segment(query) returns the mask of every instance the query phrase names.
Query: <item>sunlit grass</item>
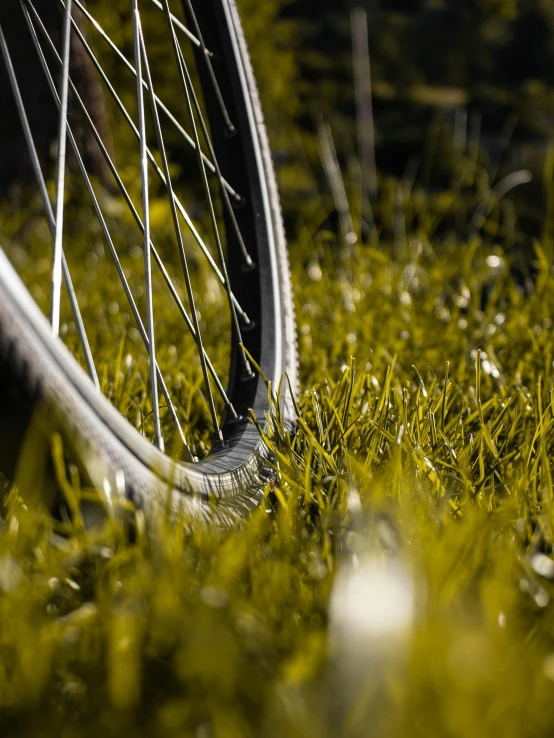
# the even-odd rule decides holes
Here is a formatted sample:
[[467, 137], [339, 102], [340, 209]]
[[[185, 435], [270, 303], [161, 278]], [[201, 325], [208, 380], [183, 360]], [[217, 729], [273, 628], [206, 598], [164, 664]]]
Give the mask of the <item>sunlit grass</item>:
[[[102, 528], [86, 530], [79, 505], [98, 494], [81, 487], [76, 469], [65, 460], [60, 437], [51, 438], [46, 453], [52, 455], [66, 509], [55, 519], [25, 477], [4, 489], [0, 522], [0, 735], [69, 736], [133, 735], [206, 738], [378, 736], [549, 736], [554, 719], [553, 389], [552, 155], [546, 156], [544, 226], [534, 249], [528, 249], [506, 189], [526, 181], [525, 171], [501, 183], [491, 178], [476, 142], [468, 141], [460, 160], [431, 129], [431, 155], [421, 163], [421, 177], [380, 178], [378, 201], [360, 205], [356, 165], [345, 179], [354, 228], [362, 211], [375, 219], [367, 243], [345, 243], [322, 226], [334, 204], [315, 194], [318, 174], [307, 172], [294, 161], [281, 169], [285, 203], [303, 227], [290, 247], [298, 324], [301, 386], [297, 435], [291, 440], [274, 411], [266, 434], [277, 481], [244, 524], [226, 531], [185, 518], [170, 522], [161, 510], [152, 520], [111, 498]], [[85, 287], [83, 306], [104, 392], [141, 432], [152, 437], [146, 358], [90, 208], [70, 197], [66, 236], [74, 280]], [[192, 448], [200, 455], [210, 446], [210, 422], [195, 351], [160, 281], [155, 281], [161, 365]], [[290, 27], [275, 23], [278, 3], [244, 1], [251, 46], [276, 146], [295, 148], [287, 115], [297, 107], [293, 92], [294, 58], [287, 52], [275, 62], [277, 48]], [[1, 211], [2, 243], [46, 312], [50, 237], [39, 205], [16, 213], [11, 204]], [[143, 311], [141, 238], [114, 194], [97, 187], [140, 307]], [[216, 287], [203, 294], [202, 317], [211, 328], [210, 351], [223, 376], [229, 328]], [[167, 254], [172, 247], [170, 212], [156, 191], [152, 211], [157, 241]], [[420, 183], [436, 164], [454, 175], [441, 191], [428, 192]], [[115, 9], [103, 22], [119, 43], [130, 44], [129, 27]], [[64, 303], [62, 338], [76, 350], [76, 328]], [[122, 172], [136, 202], [141, 201], [135, 167]], [[133, 90], [123, 68], [113, 70], [132, 108]], [[154, 51], [164, 69], [170, 50], [161, 33]], [[38, 465], [40, 448], [19, 466], [30, 471]], [[317, 149], [315, 136], [305, 136], [309, 156]], [[174, 92], [169, 76], [161, 87], [170, 100]], [[300, 208], [298, 192], [313, 192]], [[207, 278], [198, 262], [200, 292]]]
[[[226, 532], [185, 519], [170, 525], [163, 515], [147, 524], [138, 512], [132, 543], [127, 535], [128, 517], [113, 509], [103, 530], [85, 531], [72, 498], [80, 493], [55, 441], [52, 447], [75, 515], [61, 526], [36, 501], [20, 495], [17, 486], [6, 496], [0, 544], [0, 721], [4, 734], [73, 735], [125, 734], [191, 736], [547, 735], [554, 719], [553, 518], [551, 462], [554, 438], [552, 388], [554, 283], [546, 240], [526, 257], [538, 270], [533, 289], [528, 295], [512, 276], [506, 246], [507, 230], [466, 238], [438, 234], [456, 204], [446, 196], [405, 202], [428, 213], [428, 220], [405, 213], [403, 230], [385, 222], [394, 200], [385, 187], [377, 212], [383, 223], [380, 241], [344, 246], [330, 233], [314, 233], [291, 245], [298, 320], [302, 386], [297, 435], [291, 440], [274, 414], [266, 440], [273, 450], [278, 483], [243, 526]], [[106, 356], [106, 377], [112, 377], [115, 358]], [[172, 372], [170, 357], [163, 355], [164, 371]]]
[[[153, 440], [154, 426], [150, 399], [149, 358], [140, 330], [109, 249], [87, 195], [78, 181], [70, 181], [64, 236], [66, 256], [102, 391], [122, 414], [148, 439]], [[210, 411], [195, 340], [186, 324], [157, 263], [153, 260], [152, 278], [157, 358], [184, 434], [193, 454], [201, 459], [211, 447], [213, 439]], [[20, 199], [27, 207], [14, 207], [18, 200], [14, 198], [0, 205], [0, 238], [2, 247], [45, 315], [50, 311], [51, 237], [39, 200], [29, 204], [28, 191], [22, 191]], [[230, 335], [230, 318], [225, 292], [186, 227], [182, 225], [190, 275], [201, 332], [206, 335], [205, 349], [224, 382], [228, 372]], [[121, 198], [95, 181], [96, 189], [122, 270], [146, 332], [145, 285], [142, 236]], [[171, 212], [164, 192], [152, 199], [151, 226], [156, 247], [183, 307], [190, 319], [191, 312], [172, 225]], [[86, 365], [70, 303], [65, 288], [62, 294], [60, 336], [85, 369]], [[168, 447], [180, 459], [184, 452], [164, 396], [160, 391], [162, 431]], [[212, 383], [216, 407], [220, 418], [224, 411], [223, 399]], [[204, 236], [210, 230], [200, 222], [197, 226]], [[140, 201], [140, 191], [134, 199]]]

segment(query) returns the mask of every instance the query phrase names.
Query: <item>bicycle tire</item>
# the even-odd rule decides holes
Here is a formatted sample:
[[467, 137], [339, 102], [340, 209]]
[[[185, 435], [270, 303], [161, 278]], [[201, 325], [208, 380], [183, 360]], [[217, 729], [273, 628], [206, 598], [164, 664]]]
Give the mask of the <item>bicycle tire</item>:
[[[204, 460], [194, 463], [173, 460], [145, 439], [94, 387], [81, 367], [59, 339], [53, 337], [50, 326], [4, 253], [0, 250], [0, 378], [7, 399], [0, 411], [0, 428], [11, 449], [20, 448], [38, 409], [49, 431], [60, 430], [67, 446], [78, 458], [95, 487], [107, 484], [125, 495], [134, 504], [147, 510], [158, 504], [167, 504], [168, 489], [173, 509], [229, 523], [257, 505], [269, 476], [267, 465], [268, 451], [255, 426], [244, 418], [250, 408], [265, 428], [269, 394], [262, 377], [258, 374], [245, 385], [231, 372], [228, 391], [241, 411], [242, 421], [223, 423], [224, 444], [213, 449]], [[210, 24], [211, 41], [224, 57], [225, 84], [232, 92], [231, 104], [239, 124], [236, 138], [247, 176], [250, 196], [244, 208], [257, 230], [255, 268], [246, 278], [242, 269], [230, 277], [234, 289], [244, 289], [240, 280], [254, 281], [261, 300], [260, 322], [243, 341], [275, 389], [285, 373], [293, 395], [297, 390], [297, 359], [296, 330], [287, 250], [274, 170], [255, 80], [235, 0], [204, 0], [201, 10], [216, 21]], [[289, 393], [279, 399], [283, 421], [290, 431], [294, 426], [294, 410]]]

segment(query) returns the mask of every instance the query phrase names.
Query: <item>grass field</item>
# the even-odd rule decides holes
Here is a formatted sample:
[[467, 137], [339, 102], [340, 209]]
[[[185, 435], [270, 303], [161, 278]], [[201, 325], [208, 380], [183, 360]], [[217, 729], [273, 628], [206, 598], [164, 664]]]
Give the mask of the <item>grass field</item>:
[[[245, 738], [249, 736], [531, 736], [548, 735], [554, 718], [553, 485], [551, 466], [554, 438], [552, 394], [554, 279], [550, 267], [551, 237], [546, 216], [544, 234], [530, 258], [536, 271], [534, 286], [525, 290], [512, 278], [506, 245], [511, 239], [509, 227], [458, 241], [440, 228], [454, 205], [447, 195], [426, 196], [420, 192], [407, 198], [400, 228], [385, 228], [373, 244], [344, 246], [329, 233], [307, 233], [290, 247], [296, 293], [302, 385], [298, 433], [291, 441], [274, 417], [268, 439], [275, 452], [277, 484], [257, 511], [237, 529], [224, 531], [182, 519], [172, 526], [161, 514], [147, 532], [138, 513], [136, 542], [129, 544], [121, 518], [113, 511], [102, 531], [86, 531], [77, 512], [63, 528], [16, 486], [6, 495], [0, 543], [0, 725], [3, 736], [149, 735]], [[54, 444], [70, 504], [80, 491]], [[384, 224], [393, 202], [384, 187], [377, 210]]]
[[[410, 736], [531, 738], [551, 735], [554, 722], [554, 406], [553, 156], [546, 155], [541, 235], [532, 244], [518, 223], [509, 190], [528, 181], [524, 171], [493, 182], [479, 152], [468, 148], [452, 166], [452, 182], [431, 193], [413, 181], [380, 178], [369, 243], [349, 243], [324, 227], [331, 205], [316, 195], [295, 221], [304, 223], [290, 245], [298, 327], [301, 388], [297, 434], [291, 439], [273, 413], [266, 441], [273, 451], [276, 482], [253, 515], [231, 531], [163, 514], [146, 522], [141, 513], [108, 505], [103, 529], [86, 530], [78, 507], [83, 492], [75, 468], [66, 464], [59, 437], [49, 447], [70, 514], [61, 522], [53, 517], [25, 474], [3, 488], [0, 518], [0, 736], [72, 738], [127, 735], [172, 738], [386, 738]], [[92, 212], [76, 196], [68, 201], [67, 234], [75, 260], [73, 277], [90, 286], [82, 309], [90, 324], [103, 392], [145, 435], [153, 434], [139, 336], [122, 304]], [[159, 360], [195, 453], [202, 457], [210, 444], [210, 421], [191, 341], [176, 343], [180, 317], [166, 305], [160, 288], [154, 298], [161, 320]], [[16, 237], [1, 241], [43, 308], [47, 307], [50, 238], [38, 202], [24, 212], [2, 205], [0, 224]], [[295, 62], [288, 55], [275, 75], [271, 29], [278, 4], [267, 2], [251, 32], [258, 75], [277, 114], [288, 97]], [[102, 200], [135, 295], [142, 289], [134, 227], [113, 194], [102, 190]], [[223, 299], [194, 262], [198, 292], [204, 290], [203, 319], [225, 336], [230, 332]], [[152, 218], [163, 248], [172, 240], [170, 213], [155, 190]], [[282, 170], [286, 203], [297, 198], [298, 171]], [[65, 303], [61, 334], [75, 347], [77, 334]], [[346, 184], [354, 223], [360, 220], [354, 174]], [[128, 166], [123, 173], [134, 198], [140, 199], [137, 171]], [[225, 361], [222, 339], [213, 359], [220, 369]], [[19, 468], [33, 471], [36, 459], [30, 455]], [[262, 4], [245, 0], [246, 17]], [[135, 537], [128, 540], [129, 514], [134, 517]]]

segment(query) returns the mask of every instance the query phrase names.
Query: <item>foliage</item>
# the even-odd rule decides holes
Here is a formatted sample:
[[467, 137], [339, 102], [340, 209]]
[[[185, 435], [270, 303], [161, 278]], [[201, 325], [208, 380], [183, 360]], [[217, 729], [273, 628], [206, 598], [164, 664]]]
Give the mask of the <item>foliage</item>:
[[[53, 519], [28, 488], [16, 485], [6, 499], [0, 545], [0, 719], [3, 735], [120, 735], [290, 736], [366, 735], [369, 720], [375, 735], [407, 735], [548, 735], [553, 717], [552, 545], [554, 541], [551, 462], [554, 440], [552, 386], [554, 279], [550, 267], [551, 232], [536, 247], [537, 282], [527, 296], [512, 275], [502, 235], [453, 239], [435, 226], [448, 216], [448, 201], [423, 194], [429, 218], [410, 221], [394, 243], [387, 228], [373, 244], [347, 245], [322, 232], [291, 245], [299, 324], [302, 387], [297, 435], [291, 440], [273, 414], [267, 442], [273, 448], [278, 482], [257, 511], [237, 529], [224, 531], [189, 520], [169, 521], [163, 513], [146, 524], [141, 515], [108, 505], [105, 526], [86, 530], [74, 502], [83, 494], [71, 469], [65, 467], [59, 438], [50, 447], [72, 514], [61, 523]], [[384, 187], [377, 212], [389, 213], [398, 199]], [[97, 298], [108, 304], [112, 282], [106, 279]]]
[[524, 166], [537, 175], [541, 170], [544, 150], [554, 131], [554, 77], [554, 19], [552, 3], [541, 0], [493, 0], [441, 0], [425, 2], [413, 0], [360, 0], [338, 3], [333, 0], [301, 0], [283, 11], [285, 15], [296, 19], [302, 28], [301, 42], [297, 55], [305, 129], [314, 129], [307, 113], [317, 110], [333, 123], [337, 131], [337, 147], [343, 159], [351, 156], [356, 138], [354, 88], [352, 82], [352, 43], [348, 9], [355, 6], [363, 7], [367, 12], [378, 165], [381, 171], [401, 175], [408, 159], [419, 156], [430, 124], [439, 115], [466, 117], [468, 134], [480, 136], [485, 154], [494, 156], [502, 137], [500, 132], [507, 120], [511, 122], [512, 143], [506, 170]]
[[[541, 233], [526, 264], [512, 261], [514, 244], [528, 241], [504, 192], [525, 178], [499, 184], [470, 145], [444, 166], [440, 145], [427, 164], [442, 163], [443, 188], [429, 192], [424, 177], [382, 178], [369, 214], [355, 174], [346, 182], [353, 222], [373, 218], [367, 238], [347, 243], [322, 226], [334, 203], [315, 198], [302, 211], [298, 238], [290, 245], [297, 309], [302, 383], [297, 434], [291, 439], [273, 411], [266, 440], [273, 451], [277, 482], [244, 525], [228, 531], [187, 519], [170, 521], [163, 510], [150, 521], [118, 500], [81, 488], [75, 468], [66, 462], [58, 436], [48, 446], [68, 512], [56, 519], [21, 475], [4, 495], [0, 547], [0, 730], [3, 736], [64, 736], [133, 735], [208, 738], [448, 735], [548, 736], [554, 719], [554, 528], [552, 465], [554, 437], [552, 313], [554, 309], [552, 155], [546, 159]], [[75, 198], [68, 204], [72, 249], [89, 253], [74, 265], [74, 279], [96, 280], [82, 309], [95, 330], [104, 388], [124, 411], [148, 413], [144, 382], [121, 358], [137, 343], [128, 314], [109, 308], [121, 302], [90, 210]], [[50, 237], [37, 211], [12, 214], [18, 238], [6, 244], [20, 271], [38, 283], [34, 297], [45, 302], [39, 283], [47, 279], [48, 261], [36, 257]], [[255, 24], [256, 3], [246, 3], [252, 18], [249, 30], [267, 101], [285, 95], [264, 59], [265, 43]], [[171, 343], [175, 317], [166, 306], [166, 351], [158, 356], [163, 372], [176, 382], [192, 354]], [[116, 197], [99, 188], [130, 274], [136, 252]], [[198, 430], [197, 444], [207, 443], [207, 410], [193, 386], [173, 387], [183, 404], [193, 395], [187, 423]], [[77, 502], [93, 500], [105, 508], [105, 523], [94, 528], [85, 526]], [[169, 240], [167, 211], [155, 200], [156, 225], [163, 245]], [[222, 312], [219, 297], [202, 308], [210, 322]], [[21, 468], [32, 469], [41, 451], [33, 448]], [[267, 3], [258, 16], [273, 19], [277, 6]], [[66, 341], [75, 343], [74, 327], [66, 320]], [[25, 236], [28, 251], [18, 250], [17, 240]]]

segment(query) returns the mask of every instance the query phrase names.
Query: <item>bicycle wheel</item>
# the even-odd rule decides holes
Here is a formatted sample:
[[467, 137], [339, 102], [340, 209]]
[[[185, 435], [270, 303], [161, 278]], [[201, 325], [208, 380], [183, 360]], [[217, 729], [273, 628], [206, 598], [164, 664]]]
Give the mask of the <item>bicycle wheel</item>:
[[[0, 209], [0, 377], [7, 398], [0, 409], [0, 429], [11, 458], [21, 446], [38, 407], [42, 426], [60, 431], [93, 485], [121, 491], [138, 506], [148, 507], [171, 493], [174, 507], [228, 521], [259, 502], [267, 474], [267, 450], [249, 417], [251, 410], [264, 426], [270, 398], [259, 368], [275, 390], [285, 372], [294, 393], [297, 380], [295, 328], [287, 254], [274, 173], [254, 78], [234, 0], [186, 0], [171, 9], [168, 0], [88, 0], [58, 0], [58, 18], [51, 20], [52, 2], [20, 0], [7, 19], [0, 16], [0, 47], [36, 187], [18, 187], [18, 208], [11, 197]], [[34, 63], [33, 86], [41, 79], [57, 114], [57, 142], [50, 166], [36, 142], [44, 122], [33, 119], [33, 94], [23, 87], [17, 49], [23, 44], [26, 69]], [[293, 429], [292, 402], [282, 393], [280, 408], [286, 427]], [[102, 123], [93, 108], [105, 108]]]

